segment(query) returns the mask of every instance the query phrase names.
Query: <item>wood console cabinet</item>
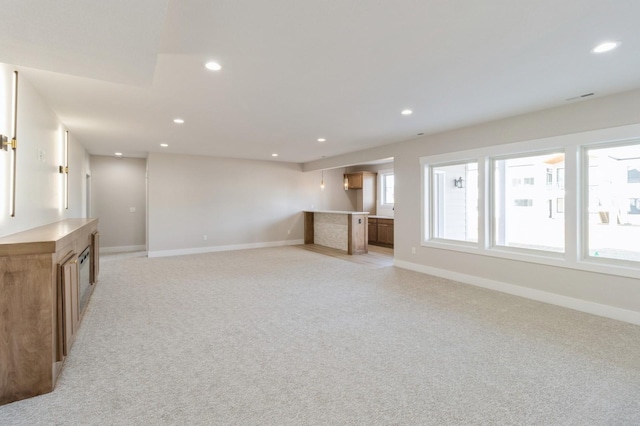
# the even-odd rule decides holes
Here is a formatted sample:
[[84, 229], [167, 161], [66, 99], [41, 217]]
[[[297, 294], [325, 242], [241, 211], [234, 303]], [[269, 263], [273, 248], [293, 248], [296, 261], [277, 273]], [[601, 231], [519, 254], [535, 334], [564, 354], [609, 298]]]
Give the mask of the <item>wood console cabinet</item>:
[[[83, 314], [80, 310], [81, 287], [80, 282], [81, 272], [78, 259], [88, 246], [95, 257], [91, 257], [89, 280], [92, 284], [96, 283], [99, 269], [97, 219], [70, 219], [0, 238], [0, 405], [52, 391], [64, 361], [70, 350], [79, 327]], [[89, 297], [94, 286], [90, 285], [84, 289], [85, 297]]]
[[368, 218], [369, 238], [369, 244], [383, 246], [392, 248], [394, 243], [394, 219], [390, 218], [370, 217]]

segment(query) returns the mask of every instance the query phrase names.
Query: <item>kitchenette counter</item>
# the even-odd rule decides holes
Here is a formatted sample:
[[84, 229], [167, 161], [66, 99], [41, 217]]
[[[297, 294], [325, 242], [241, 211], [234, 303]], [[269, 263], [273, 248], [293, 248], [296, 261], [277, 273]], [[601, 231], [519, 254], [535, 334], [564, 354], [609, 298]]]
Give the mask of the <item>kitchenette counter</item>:
[[367, 222], [368, 212], [335, 211], [317, 210], [308, 210], [303, 212], [304, 216], [305, 238], [305, 244], [317, 244], [345, 251], [349, 254], [362, 254], [368, 252], [368, 231]]

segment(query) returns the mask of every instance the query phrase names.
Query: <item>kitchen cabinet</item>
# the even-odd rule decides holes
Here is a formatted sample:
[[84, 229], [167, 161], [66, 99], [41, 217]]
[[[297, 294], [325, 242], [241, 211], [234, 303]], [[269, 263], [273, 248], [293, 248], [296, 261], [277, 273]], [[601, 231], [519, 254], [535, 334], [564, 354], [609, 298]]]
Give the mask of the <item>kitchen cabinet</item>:
[[390, 218], [370, 217], [368, 225], [369, 231], [369, 244], [383, 246], [392, 248], [394, 243], [394, 219]]
[[362, 189], [363, 185], [363, 172], [358, 172], [354, 173], [348, 173], [344, 175], [348, 183], [348, 189]]
[[[80, 278], [89, 281], [89, 274], [86, 269], [79, 267], [78, 256], [92, 246], [97, 253], [97, 239], [92, 239], [92, 234], [97, 234], [97, 219], [69, 219], [0, 238], [0, 339], [0, 405], [38, 395], [51, 392], [79, 329], [84, 312], [80, 307]], [[99, 259], [95, 257], [92, 269], [94, 282], [98, 280]], [[88, 285], [87, 299], [96, 286]]]

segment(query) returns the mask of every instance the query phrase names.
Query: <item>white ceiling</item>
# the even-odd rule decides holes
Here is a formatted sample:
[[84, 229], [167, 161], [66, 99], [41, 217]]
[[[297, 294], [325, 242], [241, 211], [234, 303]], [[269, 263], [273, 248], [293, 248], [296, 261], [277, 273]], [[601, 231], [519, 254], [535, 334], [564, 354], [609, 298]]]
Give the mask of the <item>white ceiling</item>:
[[[598, 97], [640, 87], [640, 1], [634, 0], [395, 0], [269, 0], [106, 0], [0, 0], [0, 61], [17, 65], [23, 77], [36, 87], [72, 133], [92, 154], [111, 155], [118, 150], [129, 156], [144, 156], [151, 151], [272, 160], [271, 153], [278, 153], [277, 161], [306, 162], [380, 145], [411, 139], [417, 136], [573, 102], [565, 99], [592, 92]], [[598, 56], [589, 51], [599, 42], [611, 39], [623, 42], [618, 49]], [[224, 67], [214, 74], [202, 65], [213, 58]], [[413, 116], [400, 115], [403, 108], [413, 109]], [[182, 126], [171, 122], [176, 116], [186, 120]]]

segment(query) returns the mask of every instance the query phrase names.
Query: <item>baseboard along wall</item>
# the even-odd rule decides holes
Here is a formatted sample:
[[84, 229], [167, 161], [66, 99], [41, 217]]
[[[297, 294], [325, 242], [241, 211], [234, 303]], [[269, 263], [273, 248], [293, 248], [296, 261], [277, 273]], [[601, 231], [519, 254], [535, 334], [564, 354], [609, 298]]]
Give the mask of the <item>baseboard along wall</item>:
[[298, 239], [296, 240], [291, 240], [270, 242], [254, 243], [232, 245], [220, 246], [213, 246], [193, 248], [169, 250], [148, 251], [148, 257], [158, 257], [175, 256], [205, 253], [249, 249], [287, 246], [290, 245], [297, 245], [304, 244], [304, 239]]
[[632, 311], [615, 307], [538, 290], [456, 272], [398, 260], [394, 260], [394, 266], [405, 269], [427, 274], [497, 291], [559, 306], [595, 315], [639, 325], [640, 325], [640, 312]]

